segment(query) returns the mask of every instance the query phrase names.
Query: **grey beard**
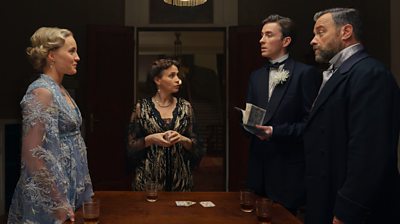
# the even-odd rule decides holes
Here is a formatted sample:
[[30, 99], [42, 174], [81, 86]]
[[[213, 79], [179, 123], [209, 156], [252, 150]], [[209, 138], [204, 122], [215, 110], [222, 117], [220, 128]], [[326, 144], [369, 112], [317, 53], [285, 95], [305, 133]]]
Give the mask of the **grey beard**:
[[338, 53], [333, 50], [329, 50], [323, 51], [320, 50], [320, 54], [318, 55], [316, 55], [315, 60], [320, 63], [328, 63], [330, 59], [331, 59]]

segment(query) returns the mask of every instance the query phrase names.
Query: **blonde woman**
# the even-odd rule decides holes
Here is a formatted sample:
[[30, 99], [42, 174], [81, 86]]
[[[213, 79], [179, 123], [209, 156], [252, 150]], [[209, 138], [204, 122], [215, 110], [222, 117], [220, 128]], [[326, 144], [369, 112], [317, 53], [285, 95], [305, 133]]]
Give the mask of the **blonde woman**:
[[77, 71], [77, 66], [79, 59], [76, 42], [70, 30], [53, 27], [41, 27], [31, 36], [31, 46], [27, 48], [27, 54], [34, 68], [41, 73], [39, 78], [31, 84], [21, 102], [23, 121], [23, 133], [21, 159], [21, 175], [16, 187], [9, 212], [8, 224], [27, 223], [63, 223], [66, 219], [74, 220], [74, 211], [81, 206], [83, 201], [90, 198], [93, 193], [91, 181], [88, 170], [85, 144], [81, 136], [80, 129], [82, 120], [80, 112], [76, 104], [62, 84], [64, 75], [75, 75]]

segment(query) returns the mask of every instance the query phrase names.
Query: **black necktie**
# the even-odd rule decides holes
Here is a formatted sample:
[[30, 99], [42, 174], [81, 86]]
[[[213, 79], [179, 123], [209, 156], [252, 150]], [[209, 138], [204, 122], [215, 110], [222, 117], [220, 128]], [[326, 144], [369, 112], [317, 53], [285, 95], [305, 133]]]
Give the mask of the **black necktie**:
[[273, 63], [269, 62], [269, 67], [272, 69], [278, 69], [279, 67], [280, 66], [285, 63], [286, 60], [283, 60], [285, 61]]

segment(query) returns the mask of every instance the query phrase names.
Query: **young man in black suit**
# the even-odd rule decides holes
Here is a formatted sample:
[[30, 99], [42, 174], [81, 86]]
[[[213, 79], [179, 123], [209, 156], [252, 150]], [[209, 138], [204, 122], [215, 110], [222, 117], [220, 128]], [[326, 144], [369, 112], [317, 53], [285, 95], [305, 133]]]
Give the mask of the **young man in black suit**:
[[266, 109], [266, 115], [262, 126], [257, 126], [261, 133], [257, 135], [252, 135], [249, 156], [249, 164], [247, 186], [259, 195], [268, 197], [280, 203], [290, 211], [295, 214], [297, 209], [305, 203], [304, 169], [304, 153], [302, 137], [302, 132], [310, 109], [320, 86], [321, 76], [314, 67], [296, 61], [289, 56], [289, 49], [295, 38], [292, 19], [276, 15], [271, 15], [263, 21], [260, 43], [262, 56], [268, 60], [265, 66], [251, 73], [248, 89], [247, 102]]
[[306, 162], [307, 203], [306, 224], [334, 223], [335, 224], [396, 223], [400, 222], [400, 178], [397, 166], [397, 149], [400, 121], [400, 91], [390, 71], [381, 63], [369, 56], [360, 42], [362, 31], [360, 15], [357, 10], [349, 8], [336, 8], [315, 13], [314, 37], [311, 42], [314, 50], [316, 62], [329, 63], [331, 67], [323, 73], [323, 84], [311, 112], [304, 134]]

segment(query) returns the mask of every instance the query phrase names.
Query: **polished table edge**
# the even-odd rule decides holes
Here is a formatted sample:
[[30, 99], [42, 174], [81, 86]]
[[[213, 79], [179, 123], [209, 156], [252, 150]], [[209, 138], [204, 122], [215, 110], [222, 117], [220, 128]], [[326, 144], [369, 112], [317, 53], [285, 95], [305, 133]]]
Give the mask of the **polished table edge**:
[[[196, 202], [203, 201], [211, 201], [216, 202], [213, 199], [217, 201], [221, 199], [232, 199], [232, 197], [236, 197], [239, 202], [239, 192], [234, 191], [224, 192], [209, 192], [205, 191], [201, 192], [169, 192], [159, 191], [158, 194], [160, 199], [164, 198], [166, 200], [162, 203], [169, 202], [173, 202], [177, 200], [191, 200]], [[95, 191], [94, 198], [100, 198], [100, 204], [102, 200], [107, 200], [107, 198], [112, 197], [118, 196], [119, 197], [130, 198], [134, 197], [136, 199], [145, 198], [146, 193], [143, 191]], [[277, 203], [274, 203], [274, 208], [285, 215], [291, 219], [291, 223], [296, 224], [301, 224], [302, 222], [296, 217], [288, 211], [281, 205]], [[76, 211], [76, 215], [78, 222], [82, 219], [82, 208], [80, 208]], [[74, 223], [68, 221], [64, 223]], [[203, 199], [199, 200], [199, 198], [205, 198]]]

